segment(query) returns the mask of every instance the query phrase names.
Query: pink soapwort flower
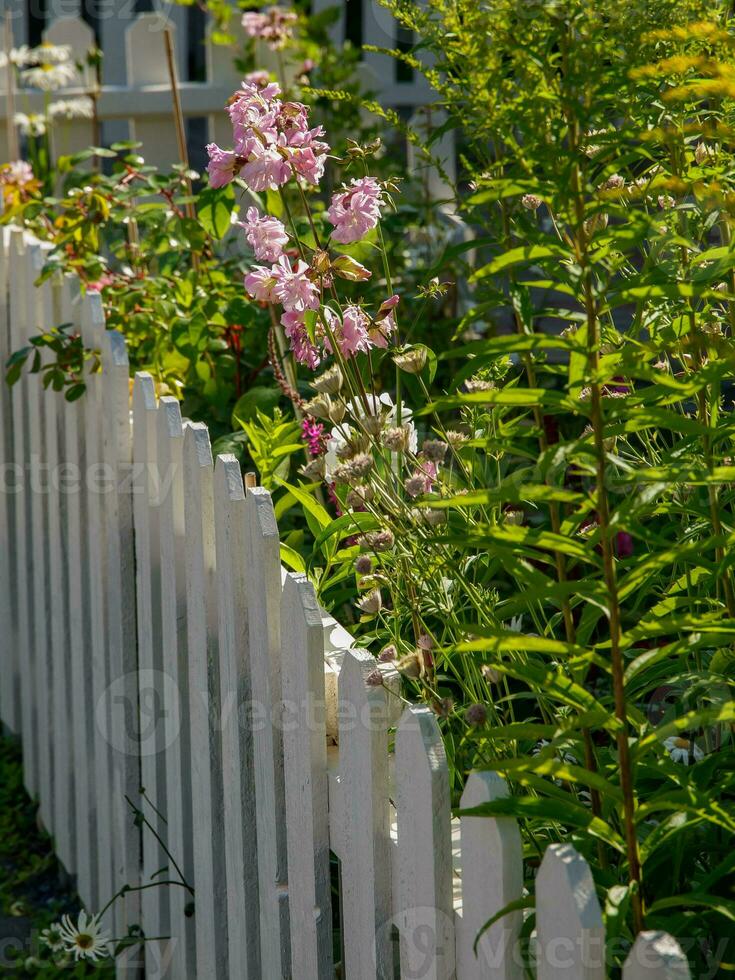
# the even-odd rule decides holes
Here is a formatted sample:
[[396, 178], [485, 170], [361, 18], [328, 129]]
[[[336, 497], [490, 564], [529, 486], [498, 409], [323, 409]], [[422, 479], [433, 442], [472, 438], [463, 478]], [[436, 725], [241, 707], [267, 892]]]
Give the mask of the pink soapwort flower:
[[312, 418], [306, 416], [302, 421], [301, 425], [302, 431], [302, 437], [307, 445], [307, 450], [310, 456], [314, 457], [322, 454], [325, 448], [324, 427], [323, 423], [317, 422]]
[[247, 240], [254, 250], [256, 258], [260, 261], [275, 262], [282, 256], [284, 247], [288, 241], [288, 236], [282, 222], [271, 216], [261, 216], [256, 207], [249, 207], [246, 213], [246, 222], [238, 222], [245, 231]]
[[[280, 94], [281, 90], [278, 84], [271, 81], [269, 73], [264, 70], [255, 70], [246, 74], [242, 83], [243, 88], [250, 87], [255, 87], [264, 98], [272, 98]], [[265, 94], [268, 90], [268, 95]]]
[[272, 273], [276, 281], [276, 285], [273, 289], [273, 295], [283, 306], [285, 311], [302, 313], [307, 309], [318, 309], [320, 304], [319, 289], [306, 275], [308, 268], [307, 264], [299, 259], [293, 267], [285, 256], [281, 256], [272, 269]]
[[309, 337], [302, 313], [291, 311], [283, 312], [281, 320], [286, 336], [289, 340], [291, 349], [297, 361], [307, 366], [310, 370], [314, 370], [319, 366], [321, 359], [319, 350]]
[[243, 162], [235, 152], [223, 150], [215, 143], [210, 143], [206, 147], [209, 158], [208, 171], [211, 187], [216, 188], [223, 187], [232, 181], [242, 166]]
[[268, 190], [274, 190], [286, 183], [291, 175], [291, 171], [288, 163], [275, 147], [257, 144], [252, 147], [250, 157], [241, 170], [241, 175], [246, 184], [253, 190], [257, 192]]
[[272, 270], [264, 266], [256, 266], [246, 274], [244, 281], [244, 285], [247, 292], [254, 298], [262, 302], [273, 302], [273, 289], [276, 284], [276, 278]]
[[330, 207], [325, 214], [335, 228], [331, 238], [335, 241], [346, 244], [358, 241], [377, 225], [380, 215], [380, 209], [384, 203], [382, 192], [376, 178], [367, 177], [352, 180], [349, 186], [333, 195]]
[[293, 38], [293, 28], [299, 19], [296, 13], [279, 6], [271, 6], [260, 12], [246, 12], [242, 18], [242, 24], [247, 34], [251, 37], [266, 41], [271, 49], [276, 50], [283, 48], [289, 39]]
[[346, 359], [360, 352], [365, 352], [373, 346], [369, 336], [369, 320], [365, 313], [360, 307], [352, 305], [345, 308], [343, 313], [341, 329], [336, 336], [341, 352]]

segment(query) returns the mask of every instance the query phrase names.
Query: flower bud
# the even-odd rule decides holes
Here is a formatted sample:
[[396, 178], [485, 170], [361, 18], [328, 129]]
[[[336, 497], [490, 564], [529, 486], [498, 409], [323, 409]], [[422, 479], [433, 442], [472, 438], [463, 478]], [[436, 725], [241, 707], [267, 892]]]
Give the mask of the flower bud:
[[300, 473], [307, 479], [314, 482], [321, 481], [325, 478], [325, 456], [317, 456], [304, 465], [300, 469]]
[[399, 427], [391, 427], [384, 432], [382, 438], [383, 445], [390, 450], [394, 452], [406, 452], [409, 446], [411, 432], [409, 426], [401, 426]]
[[348, 508], [353, 509], [363, 509], [374, 497], [374, 491], [372, 487], [368, 485], [359, 486], [349, 491], [346, 496], [346, 503]]
[[496, 669], [488, 665], [482, 665], [481, 669], [481, 673], [485, 681], [489, 684], [499, 684], [502, 674]]
[[421, 663], [418, 654], [414, 651], [397, 661], [396, 666], [399, 672], [412, 679], [417, 679], [421, 673]]
[[364, 536], [366, 545], [374, 551], [379, 552], [389, 550], [394, 546], [395, 540], [393, 533], [388, 529], [369, 532]]
[[585, 234], [589, 237], [593, 236], [598, 231], [604, 230], [608, 224], [608, 215], [605, 213], [597, 213], [584, 222], [584, 228]]
[[385, 647], [381, 651], [378, 657], [378, 660], [383, 663], [394, 663], [398, 656], [397, 649], [394, 644], [390, 644]]
[[359, 555], [355, 561], [355, 570], [358, 575], [368, 575], [372, 570], [372, 559], [367, 555]]
[[426, 364], [427, 360], [427, 350], [423, 347], [414, 347], [402, 351], [393, 355], [393, 361], [399, 369], [411, 374], [417, 374], [421, 372]]
[[535, 212], [543, 203], [542, 199], [536, 195], [532, 194], [526, 194], [521, 199], [522, 206], [527, 210]]
[[346, 405], [340, 400], [331, 402], [328, 414], [329, 420], [335, 425], [339, 425], [344, 418], [346, 410]]
[[450, 698], [443, 698], [441, 699], [436, 699], [431, 702], [431, 709], [439, 718], [448, 718], [454, 708], [454, 701]]
[[447, 512], [443, 509], [430, 508], [423, 511], [425, 522], [431, 526], [439, 526], [447, 522]]
[[697, 143], [694, 154], [697, 165], [702, 165], [706, 162], [710, 162], [714, 156], [714, 147], [712, 147], [705, 142]]
[[445, 458], [448, 448], [448, 444], [441, 440], [434, 440], [428, 439], [423, 442], [422, 450], [427, 459], [435, 463], [441, 463]]

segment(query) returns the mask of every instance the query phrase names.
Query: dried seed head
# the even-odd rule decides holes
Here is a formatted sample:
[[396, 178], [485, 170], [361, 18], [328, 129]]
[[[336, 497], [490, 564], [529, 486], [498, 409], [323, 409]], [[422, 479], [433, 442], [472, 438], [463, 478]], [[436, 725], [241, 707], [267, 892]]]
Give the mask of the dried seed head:
[[397, 648], [392, 643], [383, 648], [379, 655], [378, 660], [384, 663], [392, 663], [396, 660], [398, 655]]
[[331, 400], [327, 394], [321, 394], [304, 403], [303, 409], [306, 413], [314, 417], [329, 420], [330, 416]]
[[381, 672], [377, 667], [367, 675], [365, 681], [368, 686], [377, 687], [383, 686], [383, 677]]
[[402, 426], [389, 428], [382, 434], [382, 442], [385, 447], [394, 452], [404, 452], [408, 449], [410, 441], [410, 430], [408, 426]]
[[504, 522], [509, 525], [518, 526], [522, 525], [525, 517], [524, 511], [516, 508], [512, 508], [504, 512]]
[[372, 559], [367, 555], [359, 555], [355, 561], [355, 570], [358, 575], [368, 575], [372, 570]]
[[694, 156], [697, 164], [701, 165], [712, 160], [715, 154], [715, 148], [709, 145], [705, 142], [701, 142], [696, 145]]
[[335, 364], [321, 375], [315, 378], [311, 382], [311, 387], [321, 394], [333, 395], [338, 393], [341, 389], [344, 381], [341, 369]]
[[598, 231], [604, 230], [607, 227], [609, 219], [607, 213], [597, 213], [585, 221], [583, 226], [586, 236], [591, 237]]
[[417, 653], [413, 652], [397, 661], [396, 666], [399, 671], [407, 677], [417, 679], [421, 673], [421, 662]]
[[417, 646], [422, 650], [427, 651], [431, 651], [435, 645], [433, 639], [427, 634], [420, 634], [417, 641]]
[[358, 453], [351, 461], [349, 465], [351, 466], [354, 474], [358, 477], [363, 477], [369, 473], [372, 468], [374, 463], [373, 458], [369, 453]]
[[382, 609], [382, 596], [379, 589], [373, 589], [361, 598], [357, 603], [359, 609], [364, 613], [368, 615], [375, 615]]
[[441, 463], [444, 459], [448, 450], [448, 444], [441, 440], [428, 439], [423, 442], [422, 450], [426, 458], [431, 461], [437, 463]]
[[615, 190], [622, 189], [625, 185], [625, 178], [616, 173], [612, 175], [606, 180], [602, 186], [602, 189], [607, 190]]
[[367, 433], [372, 436], [378, 436], [382, 430], [383, 422], [380, 416], [372, 415], [367, 415], [362, 420], [362, 425]]
[[355, 509], [362, 508], [374, 498], [374, 491], [372, 487], [368, 485], [363, 485], [350, 490], [346, 496], [346, 504], [351, 509]]
[[500, 682], [502, 674], [494, 668], [488, 665], [483, 665], [481, 668], [482, 675], [486, 682], [490, 684], [497, 684]]
[[417, 497], [425, 492], [426, 486], [426, 478], [422, 475], [415, 475], [406, 479], [404, 485], [408, 495], [413, 498]]
[[425, 522], [431, 526], [439, 526], [447, 522], [447, 515], [446, 510], [430, 508], [423, 511], [424, 518]]
[[324, 456], [317, 456], [304, 465], [300, 469], [300, 473], [307, 479], [314, 482], [321, 481], [325, 478], [325, 471], [326, 469]]
[[440, 718], [448, 718], [454, 708], [454, 702], [452, 698], [445, 698], [432, 700], [431, 707], [432, 711]]
[[389, 530], [368, 532], [365, 536], [365, 542], [368, 547], [377, 552], [381, 552], [391, 549], [394, 545], [395, 541], [393, 533]]
[[427, 358], [427, 352], [425, 348], [421, 347], [414, 347], [395, 354], [393, 356], [393, 361], [399, 369], [412, 374], [419, 374], [426, 364]]
[[346, 410], [346, 405], [340, 400], [332, 401], [329, 409], [328, 418], [335, 425], [339, 425], [344, 418]]
[[492, 390], [496, 387], [493, 381], [485, 379], [472, 378], [465, 381], [465, 389], [470, 393]]
[[454, 448], [458, 447], [470, 440], [468, 434], [460, 431], [450, 430], [446, 432], [447, 439], [450, 445]]
[[479, 727], [485, 724], [487, 720], [487, 710], [484, 704], [476, 703], [467, 707], [465, 714], [465, 719], [468, 724], [475, 727]]

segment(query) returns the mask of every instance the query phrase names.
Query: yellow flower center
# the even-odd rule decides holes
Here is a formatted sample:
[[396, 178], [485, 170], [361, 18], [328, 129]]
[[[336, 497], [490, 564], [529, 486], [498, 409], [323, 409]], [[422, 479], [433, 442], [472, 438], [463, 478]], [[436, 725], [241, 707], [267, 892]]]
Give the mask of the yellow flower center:
[[94, 945], [94, 940], [93, 936], [89, 934], [85, 934], [81, 933], [76, 936], [76, 945], [80, 948], [85, 950], [90, 948]]
[[675, 740], [675, 747], [688, 750], [690, 745], [689, 739], [680, 738], [682, 737], [677, 737]]

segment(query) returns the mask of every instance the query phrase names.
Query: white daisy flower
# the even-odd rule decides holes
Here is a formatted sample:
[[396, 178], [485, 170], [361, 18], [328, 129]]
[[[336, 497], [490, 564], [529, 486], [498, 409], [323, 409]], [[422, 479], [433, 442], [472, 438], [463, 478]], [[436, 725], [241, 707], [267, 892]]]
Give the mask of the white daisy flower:
[[67, 62], [71, 60], [72, 50], [70, 45], [55, 45], [49, 42], [45, 41], [35, 48], [27, 50], [27, 58], [29, 63], [58, 65]]
[[93, 116], [93, 104], [91, 99], [87, 97], [81, 97], [65, 100], [58, 100], [50, 104], [48, 108], [48, 113], [51, 118], [62, 118], [68, 120], [79, 118], [91, 119]]
[[46, 131], [46, 121], [43, 115], [35, 113], [26, 114], [19, 112], [14, 115], [14, 123], [20, 130], [23, 135], [38, 136], [44, 135]]
[[76, 926], [70, 916], [66, 915], [62, 917], [60, 930], [65, 948], [69, 953], [73, 953], [76, 961], [87, 959], [93, 961], [111, 956], [110, 936], [102, 930], [100, 924], [95, 916], [88, 917], [83, 909], [79, 915]]
[[9, 62], [17, 67], [24, 67], [31, 62], [31, 50], [28, 45], [23, 45], [18, 48], [14, 48], [10, 50], [9, 55], [4, 51], [0, 51], [0, 68], [5, 68]]
[[52, 952], [60, 952], [65, 948], [60, 923], [53, 923], [46, 929], [41, 932], [39, 937], [41, 942]]
[[55, 63], [46, 62], [21, 71], [21, 79], [27, 86], [49, 92], [57, 90], [74, 80], [77, 74], [75, 66], [68, 62]]
[[691, 757], [694, 762], [700, 761], [704, 756], [704, 752], [694, 743], [687, 739], [676, 736], [672, 736], [664, 740], [664, 745], [673, 761], [681, 764], [688, 765]]

